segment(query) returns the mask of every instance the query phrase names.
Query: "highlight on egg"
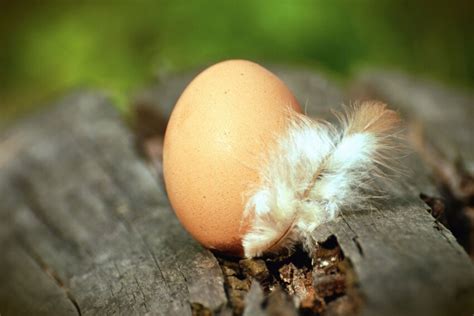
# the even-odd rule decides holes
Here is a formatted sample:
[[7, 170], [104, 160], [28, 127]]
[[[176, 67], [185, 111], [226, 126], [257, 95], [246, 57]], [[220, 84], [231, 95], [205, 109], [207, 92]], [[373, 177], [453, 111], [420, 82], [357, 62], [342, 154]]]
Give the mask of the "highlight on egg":
[[180, 222], [189, 233], [204, 246], [230, 255], [252, 257], [278, 252], [300, 241], [309, 253], [314, 249], [313, 231], [322, 224], [335, 219], [345, 209], [367, 208], [374, 189], [371, 185], [374, 175], [381, 179], [388, 178], [387, 170], [392, 169], [396, 159], [399, 116], [380, 102], [367, 102], [355, 105], [338, 115], [340, 123], [337, 127], [325, 121], [310, 118], [304, 115], [296, 99], [288, 88], [278, 77], [258, 64], [243, 60], [230, 60], [213, 65], [202, 72], [186, 87], [175, 106], [167, 126], [163, 150], [163, 170], [166, 189], [172, 206]]

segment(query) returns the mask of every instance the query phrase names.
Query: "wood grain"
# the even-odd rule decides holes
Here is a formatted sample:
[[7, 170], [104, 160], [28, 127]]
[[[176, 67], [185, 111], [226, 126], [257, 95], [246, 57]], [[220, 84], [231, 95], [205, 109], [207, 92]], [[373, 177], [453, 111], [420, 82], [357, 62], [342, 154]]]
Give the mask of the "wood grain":
[[[229, 293], [246, 295], [241, 313], [251, 315], [298, 314], [281, 278], [281, 266], [297, 264], [298, 256], [276, 263], [268, 258], [254, 266], [248, 262], [218, 257], [196, 243], [180, 226], [169, 205], [162, 182], [157, 176], [160, 164], [151, 164], [138, 152], [135, 137], [109, 101], [100, 94], [91, 92], [78, 92], [64, 98], [46, 112], [19, 123], [0, 137], [0, 315], [145, 315], [230, 315], [236, 311]], [[388, 188], [389, 198], [372, 209], [359, 212], [347, 212], [335, 221], [319, 228], [314, 235], [323, 244], [332, 235], [343, 253], [345, 265], [337, 268], [342, 271], [346, 289], [344, 295], [327, 302], [327, 315], [353, 314], [354, 299], [360, 305], [359, 312], [364, 315], [434, 315], [471, 314], [474, 309], [474, 265], [451, 232], [427, 212], [428, 206], [418, 197], [421, 192], [434, 196], [441, 194], [429, 173], [430, 167], [416, 155], [411, 155], [402, 162], [411, 172]], [[342, 90], [319, 75], [307, 70], [288, 67], [274, 67], [275, 71], [291, 88], [310, 115], [328, 117], [330, 108], [338, 108], [346, 99]], [[145, 90], [137, 100], [153, 107], [166, 117], [179, 94], [195, 72], [163, 78], [160, 84]], [[409, 118], [416, 118], [437, 140], [436, 124], [418, 108], [419, 102], [403, 102], [405, 112]], [[467, 140], [455, 134], [444, 135], [445, 142], [464, 148]], [[324, 278], [318, 277], [314, 266], [313, 288], [320, 289]], [[469, 122], [459, 116], [453, 117], [460, 126]], [[394, 80], [388, 77], [382, 86], [392, 86]], [[235, 289], [229, 289], [229, 277], [233, 278]], [[469, 162], [470, 150], [462, 153]], [[247, 280], [253, 284], [247, 290]], [[420, 88], [418, 94], [428, 93]]]
[[[191, 303], [199, 303], [213, 310], [220, 310], [226, 303], [221, 270], [212, 254], [200, 246], [185, 233], [172, 213], [160, 182], [155, 179], [134, 150], [132, 137], [110, 103], [98, 94], [80, 93], [65, 99], [50, 112], [18, 128], [19, 133], [26, 128], [31, 130], [27, 144], [15, 158], [2, 168], [1, 184], [3, 197], [0, 209], [2, 227], [8, 238], [2, 238], [2, 256], [0, 260], [1, 282], [0, 314], [5, 315], [20, 315], [40, 307], [49, 315], [61, 315], [73, 305], [77, 305], [77, 313], [82, 315], [131, 314], [191, 315]], [[63, 298], [57, 303], [58, 296]]]

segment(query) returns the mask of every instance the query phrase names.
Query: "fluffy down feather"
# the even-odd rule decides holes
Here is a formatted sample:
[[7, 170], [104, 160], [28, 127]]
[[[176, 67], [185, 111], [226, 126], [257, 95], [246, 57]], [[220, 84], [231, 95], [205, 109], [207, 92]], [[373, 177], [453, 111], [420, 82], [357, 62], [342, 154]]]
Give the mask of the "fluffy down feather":
[[394, 111], [387, 109], [384, 104], [375, 102], [366, 102], [348, 109], [343, 113], [337, 114], [341, 125], [339, 130], [325, 121], [318, 121], [294, 112], [289, 112], [289, 126], [285, 135], [277, 140], [276, 146], [265, 158], [260, 169], [260, 183], [252, 185], [249, 190], [244, 215], [251, 223], [249, 231], [243, 236], [243, 246], [246, 257], [253, 257], [268, 253], [276, 253], [282, 249], [291, 247], [298, 241], [310, 243], [312, 232], [320, 225], [335, 218], [343, 209], [357, 209], [365, 206], [372, 195], [373, 189], [371, 183], [374, 177], [385, 176], [385, 172], [392, 164], [391, 152], [397, 147], [394, 141], [400, 117]]

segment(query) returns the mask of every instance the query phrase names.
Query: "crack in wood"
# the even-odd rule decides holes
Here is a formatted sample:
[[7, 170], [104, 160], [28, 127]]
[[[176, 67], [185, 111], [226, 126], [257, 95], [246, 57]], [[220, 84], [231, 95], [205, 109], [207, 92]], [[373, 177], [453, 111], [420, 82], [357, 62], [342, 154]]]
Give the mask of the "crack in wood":
[[454, 197], [455, 194], [448, 189], [443, 192], [445, 192], [446, 200], [437, 197], [433, 197], [423, 193], [420, 193], [419, 197], [426, 203], [429, 208], [428, 211], [434, 218], [434, 227], [453, 248], [459, 251], [457, 247], [454, 246], [449, 238], [445, 234], [445, 228], [451, 231], [458, 241], [474, 260], [474, 245], [470, 245], [469, 237], [464, 236], [466, 235], [473, 234], [469, 225], [473, 225], [474, 229], [474, 222], [470, 223], [468, 219], [464, 220], [466, 215], [463, 209], [463, 202]]
[[44, 225], [52, 235], [60, 241], [64, 242], [70, 249], [72, 253], [80, 254], [80, 247], [77, 243], [70, 239], [65, 236], [65, 234], [47, 217], [48, 211], [43, 206], [41, 202], [38, 198], [36, 194], [32, 184], [26, 179], [24, 174], [17, 173], [13, 176], [12, 180], [13, 184], [23, 197], [23, 201], [27, 207], [30, 212]]
[[[358, 292], [355, 273], [345, 257], [339, 245], [336, 237], [332, 235], [325, 241], [317, 245], [312, 259], [299, 246], [290, 252], [272, 257], [248, 259], [237, 259], [216, 254], [225, 278], [226, 293], [234, 315], [242, 315], [246, 309], [245, 302], [245, 297], [249, 291], [253, 282], [258, 282], [263, 290], [264, 295], [260, 303], [260, 309], [274, 308], [267, 305], [269, 297], [278, 290], [283, 292], [276, 296], [283, 300], [289, 299], [292, 303], [294, 313], [308, 315], [320, 315], [328, 309], [334, 309], [336, 305], [354, 311], [359, 309], [361, 299], [356, 297]], [[272, 302], [271, 304], [280, 305], [285, 303]]]
[[44, 273], [50, 277], [59, 289], [61, 289], [67, 298], [71, 303], [74, 307], [77, 313], [77, 315], [81, 316], [82, 312], [80, 307], [76, 299], [68, 287], [66, 287], [65, 282], [61, 278], [57, 272], [53, 270], [41, 256], [30, 248], [20, 235], [16, 234], [15, 236], [17, 241], [20, 246], [24, 251], [40, 268]]
[[[109, 213], [121, 223], [123, 224], [128, 233], [137, 237], [138, 237], [143, 244], [146, 250], [151, 257], [159, 274], [167, 288], [171, 291], [171, 289], [164, 275], [156, 256], [145, 239], [121, 213], [117, 211], [112, 211]], [[94, 159], [93, 161], [106, 179], [112, 184], [120, 196], [127, 196], [127, 192], [122, 186], [117, 178], [112, 176], [113, 175], [112, 168], [107, 162], [102, 159]], [[80, 146], [85, 148], [89, 148], [93, 151], [97, 151], [95, 144], [91, 138], [90, 141], [90, 146], [76, 139], [76, 143]], [[128, 210], [129, 205], [126, 205]], [[95, 154], [94, 157], [98, 157]]]
[[342, 213], [341, 217], [346, 226], [350, 231], [352, 234], [351, 239], [357, 250], [357, 251], [361, 257], [364, 257], [364, 251], [362, 246], [360, 242], [359, 241], [359, 237], [355, 230], [353, 229]]
[[357, 249], [360, 255], [363, 257], [364, 255], [363, 249], [359, 241], [358, 240], [359, 237], [357, 235], [353, 237], [352, 236], [352, 240], [356, 246]]
[[135, 275], [134, 278], [134, 279], [138, 289], [142, 295], [142, 300], [143, 298], [142, 304], [145, 308], [146, 312], [149, 312], [149, 309], [147, 303], [146, 304], [147, 299], [145, 294], [140, 283], [136, 277]]

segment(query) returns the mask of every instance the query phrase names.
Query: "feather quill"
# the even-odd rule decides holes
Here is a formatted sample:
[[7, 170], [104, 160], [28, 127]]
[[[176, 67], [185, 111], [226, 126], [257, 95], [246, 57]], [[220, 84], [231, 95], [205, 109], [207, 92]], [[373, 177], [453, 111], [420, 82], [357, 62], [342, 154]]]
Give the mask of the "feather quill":
[[387, 169], [392, 168], [392, 152], [397, 149], [396, 136], [400, 120], [397, 113], [388, 109], [385, 104], [374, 102], [366, 102], [354, 106], [337, 115], [341, 125], [339, 129], [327, 122], [313, 119], [294, 112], [289, 112], [289, 126], [284, 136], [277, 139], [275, 148], [266, 156], [260, 168], [260, 182], [252, 185], [248, 192], [244, 215], [250, 221], [250, 228], [243, 238], [245, 257], [253, 257], [268, 253], [275, 253], [284, 248], [291, 248], [297, 241], [306, 241], [306, 247], [310, 248], [312, 232], [320, 225], [336, 218], [341, 210], [365, 207], [371, 196], [370, 192], [374, 190], [371, 184], [374, 177], [385, 177]]

